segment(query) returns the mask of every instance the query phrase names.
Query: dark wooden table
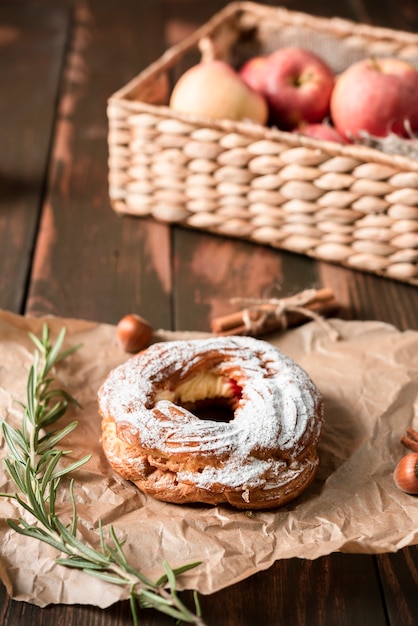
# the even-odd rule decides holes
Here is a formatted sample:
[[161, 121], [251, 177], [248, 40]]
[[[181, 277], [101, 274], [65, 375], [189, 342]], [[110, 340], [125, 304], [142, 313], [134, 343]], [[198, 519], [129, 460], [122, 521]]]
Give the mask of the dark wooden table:
[[[107, 98], [171, 45], [178, 41], [227, 3], [219, 0], [0, 0], [0, 308], [17, 313], [34, 315], [49, 314], [115, 323], [127, 312], [138, 312], [158, 328], [209, 330], [210, 318], [228, 311], [230, 296], [271, 296], [278, 284], [283, 294], [309, 287], [331, 286], [341, 305], [340, 316], [346, 319], [375, 319], [389, 322], [401, 329], [418, 329], [418, 291], [412, 286], [245, 242], [130, 217], [118, 218], [109, 205], [107, 181]], [[418, 623], [418, 552], [415, 547], [377, 556], [333, 554], [314, 561], [286, 560], [238, 584], [200, 600], [207, 626], [330, 625], [406, 626]], [[127, 625], [131, 623], [129, 603], [121, 602], [104, 611], [90, 607], [54, 606], [43, 609], [11, 600], [0, 585], [0, 624], [7, 626]], [[326, 16], [336, 15], [358, 21], [412, 31], [418, 28], [418, 2], [411, 0], [320, 0], [291, 0], [281, 3], [289, 8]], [[174, 621], [150, 610], [141, 611], [141, 625], [170, 624]], [[192, 601], [188, 591], [183, 598]]]

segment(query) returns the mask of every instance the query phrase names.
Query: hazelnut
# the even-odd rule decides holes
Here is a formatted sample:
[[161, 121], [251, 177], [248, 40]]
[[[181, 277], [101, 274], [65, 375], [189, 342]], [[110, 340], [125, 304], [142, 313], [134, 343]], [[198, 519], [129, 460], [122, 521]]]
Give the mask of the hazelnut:
[[117, 336], [121, 345], [126, 352], [135, 353], [147, 347], [151, 341], [153, 330], [150, 324], [146, 320], [135, 314], [128, 314], [120, 320], [117, 326]]
[[395, 484], [398, 488], [406, 493], [414, 495], [418, 495], [418, 453], [411, 453], [406, 455], [398, 462], [393, 475]]

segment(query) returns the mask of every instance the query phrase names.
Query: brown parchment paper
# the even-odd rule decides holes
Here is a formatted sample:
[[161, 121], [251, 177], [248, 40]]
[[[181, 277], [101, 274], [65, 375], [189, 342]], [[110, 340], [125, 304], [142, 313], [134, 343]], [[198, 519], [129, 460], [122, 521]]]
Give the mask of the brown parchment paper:
[[[275, 560], [294, 557], [313, 559], [335, 551], [373, 553], [393, 551], [418, 542], [418, 500], [396, 490], [391, 473], [404, 451], [398, 440], [409, 424], [418, 428], [418, 332], [401, 332], [381, 322], [346, 322], [336, 319], [329, 322], [340, 331], [341, 339], [335, 343], [315, 321], [268, 339], [306, 369], [322, 392], [325, 403], [325, 430], [319, 447], [320, 467], [316, 480], [300, 498], [282, 509], [246, 514], [227, 507], [179, 506], [159, 502], [143, 495], [132, 485], [111, 472], [101, 451], [96, 396], [99, 387], [110, 369], [128, 358], [118, 345], [114, 326], [81, 321], [55, 318], [31, 319], [0, 311], [0, 415], [7, 423], [20, 424], [20, 410], [15, 400], [25, 400], [27, 374], [32, 361], [33, 345], [27, 335], [29, 330], [39, 334], [44, 321], [48, 322], [53, 336], [65, 325], [67, 329], [66, 344], [83, 343], [83, 347], [57, 369], [57, 378], [81, 403], [81, 409], [71, 409], [61, 423], [78, 420], [78, 428], [67, 438], [66, 449], [72, 450], [68, 463], [91, 452], [93, 459], [75, 474], [80, 536], [98, 545], [97, 525], [100, 517], [105, 529], [112, 523], [119, 537], [126, 540], [126, 553], [131, 563], [148, 575], [158, 577], [162, 571], [161, 563], [164, 558], [174, 567], [197, 560], [203, 563], [181, 578], [180, 588], [192, 588], [207, 594], [228, 586], [272, 565]], [[52, 603], [90, 604], [105, 607], [125, 597], [125, 590], [53, 563], [57, 555], [53, 548], [16, 534], [6, 525], [5, 518], [15, 518], [21, 514], [11, 499], [0, 498], [0, 576], [12, 597], [42, 606]], [[58, 510], [62, 519], [70, 522], [71, 512], [67, 485], [63, 483]], [[156, 340], [180, 338], [198, 334], [157, 331]], [[0, 473], [0, 492], [10, 492], [14, 489], [1, 466]], [[5, 442], [0, 437], [0, 457], [6, 454]]]

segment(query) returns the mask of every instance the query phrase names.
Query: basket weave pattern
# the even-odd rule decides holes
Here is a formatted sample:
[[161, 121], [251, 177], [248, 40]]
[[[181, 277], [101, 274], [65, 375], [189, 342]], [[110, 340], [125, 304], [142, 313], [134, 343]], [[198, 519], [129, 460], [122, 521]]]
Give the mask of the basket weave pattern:
[[117, 213], [152, 217], [158, 220], [258, 242], [412, 283], [418, 285], [418, 162], [412, 158], [391, 155], [360, 145], [341, 145], [303, 137], [249, 123], [207, 119], [176, 113], [167, 106], [171, 81], [181, 73], [187, 55], [217, 56], [237, 65], [253, 54], [267, 53], [282, 45], [303, 45], [322, 55], [337, 73], [354, 60], [370, 55], [392, 54], [418, 64], [418, 36], [336, 20], [328, 20], [246, 2], [230, 4], [188, 39], [167, 51], [162, 57], [109, 99], [109, 190], [112, 206]]

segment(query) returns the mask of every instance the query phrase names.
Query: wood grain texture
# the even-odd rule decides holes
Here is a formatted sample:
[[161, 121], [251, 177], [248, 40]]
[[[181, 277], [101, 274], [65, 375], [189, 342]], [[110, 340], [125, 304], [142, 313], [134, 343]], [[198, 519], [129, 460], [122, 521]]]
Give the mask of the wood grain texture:
[[[115, 19], [118, 4], [111, 0], [106, 2], [76, 4], [73, 16], [73, 26], [63, 74], [62, 90], [55, 128], [49, 180], [35, 252], [27, 309], [33, 315], [41, 312], [114, 322], [127, 312], [135, 312], [153, 319], [156, 326], [169, 326], [170, 244], [169, 230], [164, 225], [130, 219], [119, 219], [111, 209], [108, 197], [107, 138], [106, 106], [108, 97], [145, 65], [151, 62], [164, 46], [161, 17], [158, 4], [128, 2], [119, 18]], [[145, 22], [147, 26], [142, 37], [136, 36]], [[107, 45], [108, 41], [118, 42], [117, 46]], [[152, 289], [153, 299], [145, 297]]]
[[269, 569], [258, 573], [235, 586], [222, 590], [213, 596], [201, 597], [202, 611], [210, 625], [229, 626], [252, 626], [256, 624], [296, 626], [312, 624], [316, 626], [349, 626], [370, 623], [370, 626], [386, 626], [385, 612], [382, 606], [378, 583], [376, 579], [373, 557], [335, 554], [312, 561], [303, 561], [294, 559], [277, 562]]
[[366, 320], [377, 319], [392, 324], [401, 330], [418, 329], [418, 292], [416, 288], [406, 284], [379, 277], [363, 272], [354, 271], [335, 265], [324, 263], [318, 263], [318, 270], [321, 284], [326, 285], [333, 290], [340, 305], [340, 314], [343, 319], [355, 319]]
[[0, 228], [1, 235], [0, 262], [2, 277], [0, 284], [0, 301], [3, 308], [18, 312], [23, 311], [27, 278], [30, 266], [37, 225], [42, 202], [55, 114], [55, 105], [58, 93], [70, 15], [65, 6], [43, 7], [32, 1], [28, 1], [23, 9], [22, 2], [11, 3], [5, 2], [0, 4], [0, 105]]
[[[297, 292], [306, 288], [316, 288], [319, 283], [314, 263], [306, 257], [289, 253], [278, 254], [276, 250], [244, 241], [182, 229], [175, 229], [174, 238], [175, 260], [174, 294], [176, 327], [183, 330], [187, 329], [209, 331], [211, 319], [239, 309], [237, 305], [230, 301], [234, 298], [275, 298]], [[192, 300], [193, 306], [187, 305]]]
[[395, 554], [384, 554], [377, 557], [379, 569], [382, 578], [383, 590], [387, 607], [390, 623], [394, 625], [413, 626], [417, 623], [418, 607], [418, 598], [417, 594], [418, 582], [418, 550], [416, 546], [404, 549]]

